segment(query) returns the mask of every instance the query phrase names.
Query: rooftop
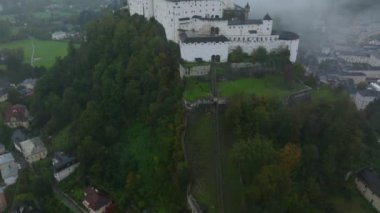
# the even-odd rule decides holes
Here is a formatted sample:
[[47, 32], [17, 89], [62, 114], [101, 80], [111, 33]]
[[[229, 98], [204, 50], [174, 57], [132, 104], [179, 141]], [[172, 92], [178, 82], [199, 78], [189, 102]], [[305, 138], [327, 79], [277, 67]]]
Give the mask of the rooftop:
[[13, 122], [14, 120], [19, 121], [23, 121], [21, 122], [28, 121], [28, 112], [26, 106], [19, 104], [18, 104], [11, 107], [6, 111], [5, 116], [5, 121], [8, 122]]
[[9, 164], [15, 160], [12, 154], [10, 153], [5, 153], [7, 154], [0, 155], [0, 165]]
[[196, 34], [191, 34], [188, 32], [183, 32], [180, 34], [180, 38], [183, 43], [210, 43], [215, 42], [217, 43], [222, 42], [227, 42], [229, 41], [225, 36], [221, 35], [214, 35]]
[[259, 19], [250, 19], [248, 20], [232, 20], [228, 21], [228, 25], [232, 25], [230, 26], [237, 25], [259, 25], [263, 24], [263, 20]]
[[89, 204], [88, 207], [94, 211], [96, 211], [103, 207], [108, 205], [111, 203], [111, 199], [106, 196], [93, 187], [87, 187], [85, 190], [85, 196], [84, 200]]
[[374, 170], [369, 168], [364, 168], [357, 173], [357, 178], [362, 182], [366, 184], [368, 188], [370, 188], [373, 193], [378, 197], [380, 197], [380, 180], [378, 176]]
[[52, 161], [53, 161], [53, 166], [54, 172], [58, 172], [67, 168], [77, 163], [78, 163], [77, 159], [74, 157], [70, 155], [66, 154], [62, 152], [57, 152], [59, 153], [55, 153], [54, 157]]
[[6, 167], [2, 169], [1, 170], [1, 175], [3, 179], [4, 180], [8, 178], [17, 177], [18, 175], [18, 166], [17, 168], [16, 164], [12, 164], [12, 165]]
[[17, 129], [12, 132], [12, 134], [11, 139], [13, 143], [16, 143], [27, 140], [28, 139], [30, 134], [25, 130], [21, 129]]
[[269, 21], [273, 19], [269, 16], [268, 12], [264, 17], [263, 20], [268, 20]]
[[366, 89], [368, 90], [363, 90], [358, 92], [361, 96], [366, 97], [372, 97], [379, 98], [380, 96], [380, 92], [375, 90], [370, 90]]
[[22, 151], [25, 157], [39, 153], [43, 151], [46, 151], [46, 149], [43, 143], [39, 137], [37, 137], [24, 141], [18, 143], [21, 148]]
[[296, 40], [300, 38], [298, 34], [292, 32], [286, 31], [279, 31], [273, 30], [272, 33], [272, 35], [278, 35], [280, 40]]

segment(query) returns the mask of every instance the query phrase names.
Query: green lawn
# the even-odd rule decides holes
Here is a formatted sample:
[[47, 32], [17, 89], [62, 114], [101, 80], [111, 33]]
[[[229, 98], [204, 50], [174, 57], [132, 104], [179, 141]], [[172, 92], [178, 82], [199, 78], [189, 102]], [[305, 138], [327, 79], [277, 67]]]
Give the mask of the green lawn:
[[304, 85], [294, 83], [290, 85], [284, 80], [282, 76], [271, 75], [267, 75], [260, 78], [250, 77], [252, 78], [245, 78], [237, 80], [231, 81], [225, 81], [219, 82], [219, 95], [223, 97], [229, 98], [233, 97], [237, 95], [253, 95], [279, 98], [283, 98], [297, 91], [304, 89]]
[[312, 90], [311, 94], [313, 102], [326, 101], [333, 101], [337, 99], [339, 97], [348, 96], [348, 94], [346, 92], [342, 91], [337, 91], [330, 88], [319, 88], [321, 89], [316, 89]]
[[211, 94], [211, 87], [209, 82], [203, 82], [192, 79], [187, 79], [186, 82], [186, 88], [184, 92], [184, 99], [191, 102], [195, 101], [202, 98], [208, 98]]
[[22, 40], [8, 43], [0, 44], [0, 49], [24, 49], [24, 59], [26, 63], [30, 63], [33, 50], [33, 43], [34, 41], [35, 51], [33, 65], [36, 66], [44, 66], [48, 68], [52, 66], [55, 62], [56, 57], [64, 57], [67, 53], [68, 42], [40, 40], [35, 40], [29, 39], [27, 40]]
[[190, 121], [186, 139], [187, 149], [189, 156], [189, 164], [191, 171], [191, 175], [193, 182], [192, 192], [199, 204], [206, 205], [208, 208], [209, 212], [217, 212], [216, 207], [216, 183], [214, 157], [215, 148], [213, 138], [212, 114], [208, 113], [200, 113], [195, 119]]

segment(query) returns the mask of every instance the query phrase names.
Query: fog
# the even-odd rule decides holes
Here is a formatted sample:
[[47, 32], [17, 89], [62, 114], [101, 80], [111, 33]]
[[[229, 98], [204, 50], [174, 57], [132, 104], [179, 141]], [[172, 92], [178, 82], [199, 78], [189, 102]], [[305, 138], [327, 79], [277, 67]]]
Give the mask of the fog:
[[[325, 40], [331, 40], [330, 36], [337, 35], [339, 30], [343, 28], [349, 28], [353, 26], [371, 26], [371, 23], [380, 22], [380, 0], [247, 0], [237, 0], [236, 3], [243, 6], [248, 2], [251, 7], [251, 11], [250, 16], [253, 18], [261, 18], [268, 12], [274, 20], [274, 28], [293, 31], [301, 35], [301, 46], [306, 44], [315, 43], [319, 43]], [[341, 38], [342, 42], [347, 38]]]

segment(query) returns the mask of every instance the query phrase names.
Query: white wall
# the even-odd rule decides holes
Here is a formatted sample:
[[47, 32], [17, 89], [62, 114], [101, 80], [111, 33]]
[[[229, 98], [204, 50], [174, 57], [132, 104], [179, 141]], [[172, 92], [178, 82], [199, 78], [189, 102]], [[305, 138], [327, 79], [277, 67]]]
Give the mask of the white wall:
[[373, 102], [375, 99], [375, 97], [371, 97], [363, 96], [358, 92], [355, 96], [355, 100], [354, 101], [356, 106], [358, 110], [363, 110], [367, 107], [369, 103]]
[[369, 60], [369, 64], [374, 67], [379, 67], [380, 65], [380, 59], [377, 57], [373, 55], [371, 55]]
[[220, 55], [221, 62], [226, 62], [228, 58], [228, 52], [229, 46], [228, 42], [211, 43], [186, 43], [180, 42], [181, 57], [185, 60], [190, 62], [195, 61], [195, 58], [202, 58], [203, 61], [210, 61], [213, 54], [214, 55]]
[[54, 173], [54, 176], [55, 178], [58, 182], [64, 179], [74, 172], [75, 170], [79, 165], [79, 163], [75, 164], [57, 173]]
[[380, 198], [377, 196], [368, 188], [357, 178], [356, 177], [355, 181], [357, 188], [361, 193], [371, 204], [379, 213], [380, 211]]

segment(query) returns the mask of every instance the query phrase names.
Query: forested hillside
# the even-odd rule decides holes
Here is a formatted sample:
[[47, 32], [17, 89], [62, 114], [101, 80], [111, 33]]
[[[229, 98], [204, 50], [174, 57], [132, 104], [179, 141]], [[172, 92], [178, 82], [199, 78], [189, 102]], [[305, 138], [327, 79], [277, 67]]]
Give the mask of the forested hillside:
[[[206, 179], [198, 191], [211, 189], [214, 179], [200, 173], [213, 173], [214, 154], [211, 149], [212, 144], [204, 150], [198, 147], [191, 153], [191, 142], [201, 147], [214, 139], [210, 112], [207, 108], [194, 111], [202, 122], [191, 124], [194, 128], [186, 133], [194, 140], [188, 140], [190, 158], [199, 160], [190, 165], [191, 174], [184, 162], [180, 140], [184, 127], [184, 110], [181, 103], [184, 85], [180, 80], [178, 70], [180, 58], [177, 45], [166, 40], [164, 30], [157, 22], [121, 12], [107, 15], [88, 26], [85, 41], [79, 49], [70, 44], [68, 56], [57, 61], [53, 68], [39, 80], [31, 106], [31, 110], [34, 116], [33, 129], [53, 138], [49, 146], [50, 152], [59, 151], [74, 153], [80, 160], [80, 169], [62, 185], [70, 183], [69, 192], [77, 200], [82, 199], [84, 186], [93, 185], [109, 193], [115, 202], [119, 213], [127, 209], [131, 212], [183, 212], [186, 208], [185, 197], [189, 176], [194, 180], [199, 176]], [[220, 113], [223, 173], [224, 201], [227, 210], [232, 209], [237, 212], [337, 212], [335, 198], [351, 199], [354, 194], [352, 179], [345, 178], [350, 171], [354, 172], [364, 166], [377, 165], [379, 145], [366, 117], [355, 109], [354, 105], [342, 91], [325, 89], [311, 91], [311, 100], [288, 103], [278, 97], [266, 97], [262, 94], [248, 95], [236, 95], [228, 98], [227, 106]], [[215, 205], [206, 202], [216, 195], [209, 192], [211, 198], [204, 196], [200, 203], [211, 211], [215, 211]], [[366, 112], [368, 117], [380, 114], [375, 110]], [[236, 53], [229, 56], [233, 60], [239, 60], [240, 56]], [[254, 54], [254, 60], [260, 63], [260, 56]], [[374, 118], [376, 130], [380, 126]], [[295, 72], [295, 68], [289, 68], [288, 72]]]
[[109, 193], [119, 209], [130, 209], [137, 211], [148, 209], [155, 211], [178, 212], [185, 206], [186, 177], [179, 137], [183, 121], [180, 102], [182, 91], [178, 70], [179, 56], [178, 46], [166, 40], [163, 28], [156, 22], [152, 20], [148, 22], [144, 18], [136, 16], [130, 17], [126, 12], [118, 14], [108, 14], [96, 22], [89, 25], [86, 32], [86, 40], [79, 49], [70, 46], [68, 56], [58, 61], [49, 73], [43, 76], [37, 87], [31, 108], [35, 116], [35, 129], [42, 129], [44, 135], [65, 134], [66, 139], [56, 144], [53, 138], [53, 151], [63, 150], [75, 153], [81, 162], [77, 182], [79, 188], [91, 184]]
[[300, 103], [290, 106], [286, 106], [274, 100], [256, 97], [237, 100], [230, 107], [226, 113], [225, 121], [228, 128], [232, 130], [234, 136], [231, 153], [231, 158], [239, 169], [241, 181], [245, 189], [244, 196], [245, 209], [249, 212], [305, 212], [306, 208], [310, 212], [340, 212], [334, 204], [334, 197], [341, 196], [350, 199], [354, 192], [352, 183], [345, 178], [349, 171], [355, 171], [364, 166], [372, 165], [374, 159], [370, 154], [377, 145], [364, 116], [357, 112], [354, 106], [347, 97], [338, 91], [334, 92], [335, 100], [319, 100], [315, 98], [309, 103]]

